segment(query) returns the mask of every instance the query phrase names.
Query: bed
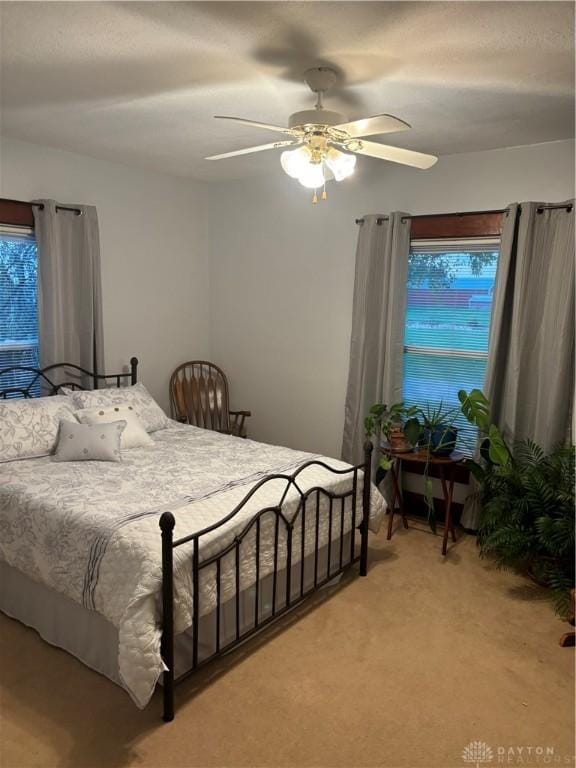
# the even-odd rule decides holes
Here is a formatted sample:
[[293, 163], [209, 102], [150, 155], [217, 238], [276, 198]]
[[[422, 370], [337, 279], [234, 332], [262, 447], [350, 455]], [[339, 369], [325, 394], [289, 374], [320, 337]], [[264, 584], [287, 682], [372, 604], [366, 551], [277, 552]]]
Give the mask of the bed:
[[[378, 530], [385, 508], [384, 500], [370, 482], [371, 444], [366, 445], [364, 463], [355, 467], [336, 460], [196, 428], [167, 419], [164, 427], [151, 433], [152, 445], [123, 451], [121, 463], [89, 461], [56, 463], [48, 456], [0, 463], [0, 575], [3, 585], [0, 608], [9, 615], [35, 628], [46, 640], [65, 649], [124, 687], [139, 708], [147, 705], [158, 681], [163, 685], [163, 718], [168, 721], [174, 718], [174, 685], [234, 648], [357, 564], [361, 575], [367, 574], [368, 530]], [[49, 394], [60, 393], [63, 383], [54, 384], [55, 373], [71, 367], [62, 365], [40, 371], [29, 368], [31, 383], [22, 394], [38, 393], [38, 381], [48, 383]], [[95, 385], [134, 386], [137, 381], [137, 362], [133, 357], [130, 371], [110, 377], [83, 372]], [[3, 388], [0, 370], [0, 396], [10, 397], [15, 391]]]

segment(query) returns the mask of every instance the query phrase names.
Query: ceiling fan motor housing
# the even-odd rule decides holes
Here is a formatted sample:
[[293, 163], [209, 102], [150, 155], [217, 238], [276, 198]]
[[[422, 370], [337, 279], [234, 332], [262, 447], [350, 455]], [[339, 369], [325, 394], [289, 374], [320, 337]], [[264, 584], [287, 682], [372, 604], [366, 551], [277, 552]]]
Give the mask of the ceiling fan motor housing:
[[341, 124], [347, 122], [347, 117], [340, 113], [334, 111], [323, 109], [313, 109], [296, 112], [289, 117], [289, 128], [304, 127], [308, 125], [323, 125], [332, 126]]
[[325, 92], [335, 85], [338, 79], [337, 72], [330, 67], [322, 66], [320, 67], [310, 68], [304, 72], [303, 79], [312, 91], [316, 93], [321, 93]]

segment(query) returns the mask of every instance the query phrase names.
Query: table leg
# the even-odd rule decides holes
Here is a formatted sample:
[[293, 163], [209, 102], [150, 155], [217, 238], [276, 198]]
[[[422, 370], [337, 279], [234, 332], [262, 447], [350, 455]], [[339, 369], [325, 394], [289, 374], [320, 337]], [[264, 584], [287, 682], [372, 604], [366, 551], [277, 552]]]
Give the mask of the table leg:
[[452, 471], [447, 485], [444, 467], [440, 466], [440, 472], [443, 491], [445, 504], [445, 520], [442, 549], [442, 555], [445, 556], [447, 552], [448, 535], [451, 531], [453, 541], [455, 541], [455, 533], [452, 520], [452, 504], [454, 484], [454, 472]]
[[456, 474], [455, 467], [451, 468], [449, 493], [450, 505], [449, 525], [453, 543], [457, 542], [456, 541], [456, 536], [453, 518], [452, 515], [452, 508], [455, 479]]
[[399, 485], [398, 484], [399, 502], [399, 507], [401, 515], [404, 529], [408, 529], [408, 523], [406, 515], [405, 510], [402, 493]]
[[[406, 516], [405, 511], [403, 500], [403, 496], [399, 479], [397, 473], [395, 472], [393, 477], [393, 481], [395, 485], [396, 492], [396, 496], [398, 500], [399, 509], [401, 516], [404, 528], [408, 530], [408, 524]], [[400, 458], [396, 458], [398, 468], [401, 470], [402, 466], [402, 462]]]
[[[453, 498], [454, 472], [450, 479], [451, 488], [450, 493], [446, 484], [446, 479], [443, 475], [442, 478], [441, 476], [443, 493], [445, 501], [450, 497], [451, 500]], [[456, 536], [455, 529], [452, 518], [450, 515], [450, 531], [453, 542], [456, 542]]]
[[392, 536], [393, 523], [395, 510], [396, 506], [396, 482], [394, 481], [395, 475], [395, 470], [393, 464], [390, 470], [392, 474], [393, 481], [392, 494], [392, 500], [391, 507], [389, 511], [389, 519], [387, 535], [387, 540], [390, 540]]
[[440, 466], [439, 470], [444, 500], [446, 503], [448, 496], [448, 492], [447, 488], [445, 475], [444, 470], [442, 466]]
[[387, 539], [390, 540], [392, 535], [393, 521], [396, 505], [396, 498], [398, 501], [398, 508], [402, 518], [404, 528], [408, 529], [408, 525], [405, 513], [401, 491], [396, 470], [396, 460], [400, 465], [400, 461], [396, 459], [391, 468], [393, 487], [393, 491], [392, 508], [390, 512], [390, 517], [389, 521]]

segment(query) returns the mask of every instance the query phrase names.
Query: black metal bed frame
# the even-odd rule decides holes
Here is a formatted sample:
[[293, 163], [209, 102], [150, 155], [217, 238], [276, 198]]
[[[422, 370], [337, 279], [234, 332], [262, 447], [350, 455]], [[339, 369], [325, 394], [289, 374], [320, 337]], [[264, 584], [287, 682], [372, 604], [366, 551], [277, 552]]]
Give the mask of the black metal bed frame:
[[[360, 576], [366, 576], [368, 564], [368, 535], [369, 529], [372, 443], [368, 440], [364, 446], [364, 462], [340, 471], [319, 460], [307, 461], [290, 474], [277, 473], [264, 476], [225, 517], [195, 533], [178, 539], [174, 538], [175, 518], [172, 512], [166, 510], [160, 517], [162, 556], [162, 624], [161, 655], [164, 663], [163, 682], [163, 718], [166, 722], [174, 720], [174, 687], [212, 661], [226, 654], [288, 613], [328, 583], [358, 563]], [[174, 668], [174, 549], [192, 543], [192, 585], [191, 626], [192, 648], [189, 668], [176, 678]], [[34, 388], [39, 382], [48, 387], [48, 394], [57, 394], [62, 386], [84, 389], [75, 381], [56, 383], [47, 375], [59, 369], [70, 369], [91, 379], [96, 389], [99, 382], [113, 380], [119, 388], [127, 378], [134, 385], [137, 381], [138, 360], [134, 356], [130, 361], [130, 372], [110, 375], [93, 373], [73, 364], [55, 364], [42, 369], [16, 366], [0, 370], [0, 388], [3, 375], [15, 370], [30, 372], [31, 381], [28, 387], [0, 389], [0, 398], [15, 397], [35, 398]], [[277, 480], [286, 481], [286, 486], [277, 504], [265, 507], [253, 513], [244, 528], [219, 552], [201, 560], [201, 539], [230, 522], [263, 486]], [[200, 591], [200, 573], [211, 565], [215, 566], [216, 594], [214, 651], [199, 659]], [[254, 530], [255, 536], [254, 622], [248, 629], [242, 629], [240, 548], [245, 538]], [[265, 576], [272, 581], [272, 608], [265, 617], [261, 617], [260, 592], [261, 580], [261, 526], [264, 515], [272, 515], [274, 519], [273, 569]], [[221, 635], [221, 591], [222, 559], [234, 553], [234, 592], [228, 602], [234, 605], [235, 625], [234, 638], [223, 645]], [[340, 494], [317, 485], [304, 491], [298, 485], [298, 478], [304, 470], [313, 466], [321, 467], [336, 476], [351, 476], [351, 488]], [[327, 499], [328, 529], [327, 542], [321, 547], [319, 535], [322, 497]], [[314, 549], [306, 555], [306, 517], [314, 514]], [[295, 575], [293, 560], [293, 531], [301, 519], [300, 553]], [[292, 489], [296, 491], [298, 501], [296, 510], [289, 520], [283, 511], [284, 502]], [[313, 564], [313, 585], [305, 589], [305, 563], [307, 556]], [[358, 483], [360, 471], [363, 475], [361, 519], [357, 521]], [[347, 498], [351, 505], [351, 527], [349, 533], [344, 532], [345, 508]], [[324, 546], [327, 551], [326, 573], [319, 573], [319, 555]], [[282, 572], [281, 559], [285, 562], [283, 599], [278, 600], [277, 589]], [[339, 516], [339, 536], [333, 537], [334, 515]], [[285, 551], [280, 559], [280, 525], [285, 532], [283, 544]], [[299, 573], [297, 596], [293, 597], [294, 576]], [[360, 532], [360, 554], [356, 554], [356, 530]], [[345, 553], [345, 538], [350, 534], [349, 551]], [[337, 554], [337, 567], [332, 568], [333, 552]]]
[[[128, 378], [132, 385], [137, 384], [137, 372], [139, 360], [134, 356], [130, 360], [130, 371], [117, 374], [101, 374], [87, 370], [75, 364], [67, 363], [58, 363], [39, 369], [26, 366], [11, 366], [0, 370], [0, 399], [19, 398], [33, 398], [38, 396], [35, 392], [35, 388], [39, 386], [45, 390], [43, 394], [55, 395], [64, 387], [76, 390], [86, 389], [76, 380], [54, 382], [47, 374], [57, 373], [60, 369], [65, 375], [83, 376], [92, 379], [93, 389], [98, 389], [100, 382], [114, 381], [119, 389]], [[26, 387], [1, 387], [3, 377], [15, 371], [22, 371], [30, 374], [30, 381]]]
[[[291, 474], [271, 474], [260, 480], [225, 518], [195, 533], [178, 539], [174, 539], [175, 517], [170, 511], [163, 512], [159, 522], [162, 533], [162, 598], [163, 616], [161, 653], [165, 666], [163, 677], [163, 719], [168, 722], [174, 720], [174, 687], [213, 660], [226, 654], [303, 602], [307, 598], [358, 562], [361, 577], [367, 575], [372, 442], [366, 441], [364, 448], [364, 463], [340, 471], [319, 460], [307, 461]], [[174, 605], [173, 586], [174, 580], [173, 557], [174, 548], [193, 542], [192, 565], [192, 655], [190, 668], [176, 678], [174, 674]], [[223, 550], [200, 561], [200, 539], [231, 521], [263, 486], [275, 480], [285, 480], [286, 486], [278, 504], [261, 509], [251, 516], [247, 524]], [[199, 661], [200, 573], [212, 564], [216, 566], [215, 651]], [[251, 628], [241, 631], [240, 546], [251, 530], [255, 530], [254, 622]], [[274, 549], [272, 577], [272, 604], [270, 614], [260, 619], [260, 542], [261, 520], [266, 515], [274, 515]], [[235, 572], [234, 592], [230, 602], [235, 603], [235, 638], [225, 645], [221, 646], [221, 587], [222, 559], [234, 552]], [[300, 474], [310, 466], [319, 466], [338, 476], [351, 475], [352, 489], [342, 493], [335, 493], [318, 486], [303, 491], [296, 482]], [[305, 590], [306, 517], [311, 511], [315, 516], [313, 587]], [[325, 575], [319, 575], [319, 542], [320, 500], [322, 495], [328, 499], [327, 567]], [[293, 531], [300, 518], [301, 525], [298, 597], [293, 598]], [[279, 531], [282, 523], [285, 533], [285, 589], [283, 602], [277, 599], [279, 575]], [[363, 472], [362, 515], [358, 525], [360, 532], [360, 554], [356, 556], [356, 512], [359, 472]], [[348, 560], [344, 556], [344, 523], [346, 499], [350, 499], [352, 520]], [[334, 513], [340, 515], [340, 530], [337, 568], [331, 569]], [[290, 489], [296, 490], [299, 500], [296, 511], [290, 520], [284, 515], [282, 508]], [[313, 509], [307, 509], [307, 503], [312, 499]], [[340, 510], [334, 510], [340, 500]]]

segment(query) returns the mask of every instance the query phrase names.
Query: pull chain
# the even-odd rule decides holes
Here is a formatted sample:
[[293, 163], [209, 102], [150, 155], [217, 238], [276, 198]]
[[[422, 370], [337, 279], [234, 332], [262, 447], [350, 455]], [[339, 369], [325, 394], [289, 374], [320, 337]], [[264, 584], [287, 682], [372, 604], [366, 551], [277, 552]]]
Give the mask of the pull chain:
[[312, 200], [312, 204], [317, 204], [318, 200], [317, 194], [317, 190], [315, 188]]

